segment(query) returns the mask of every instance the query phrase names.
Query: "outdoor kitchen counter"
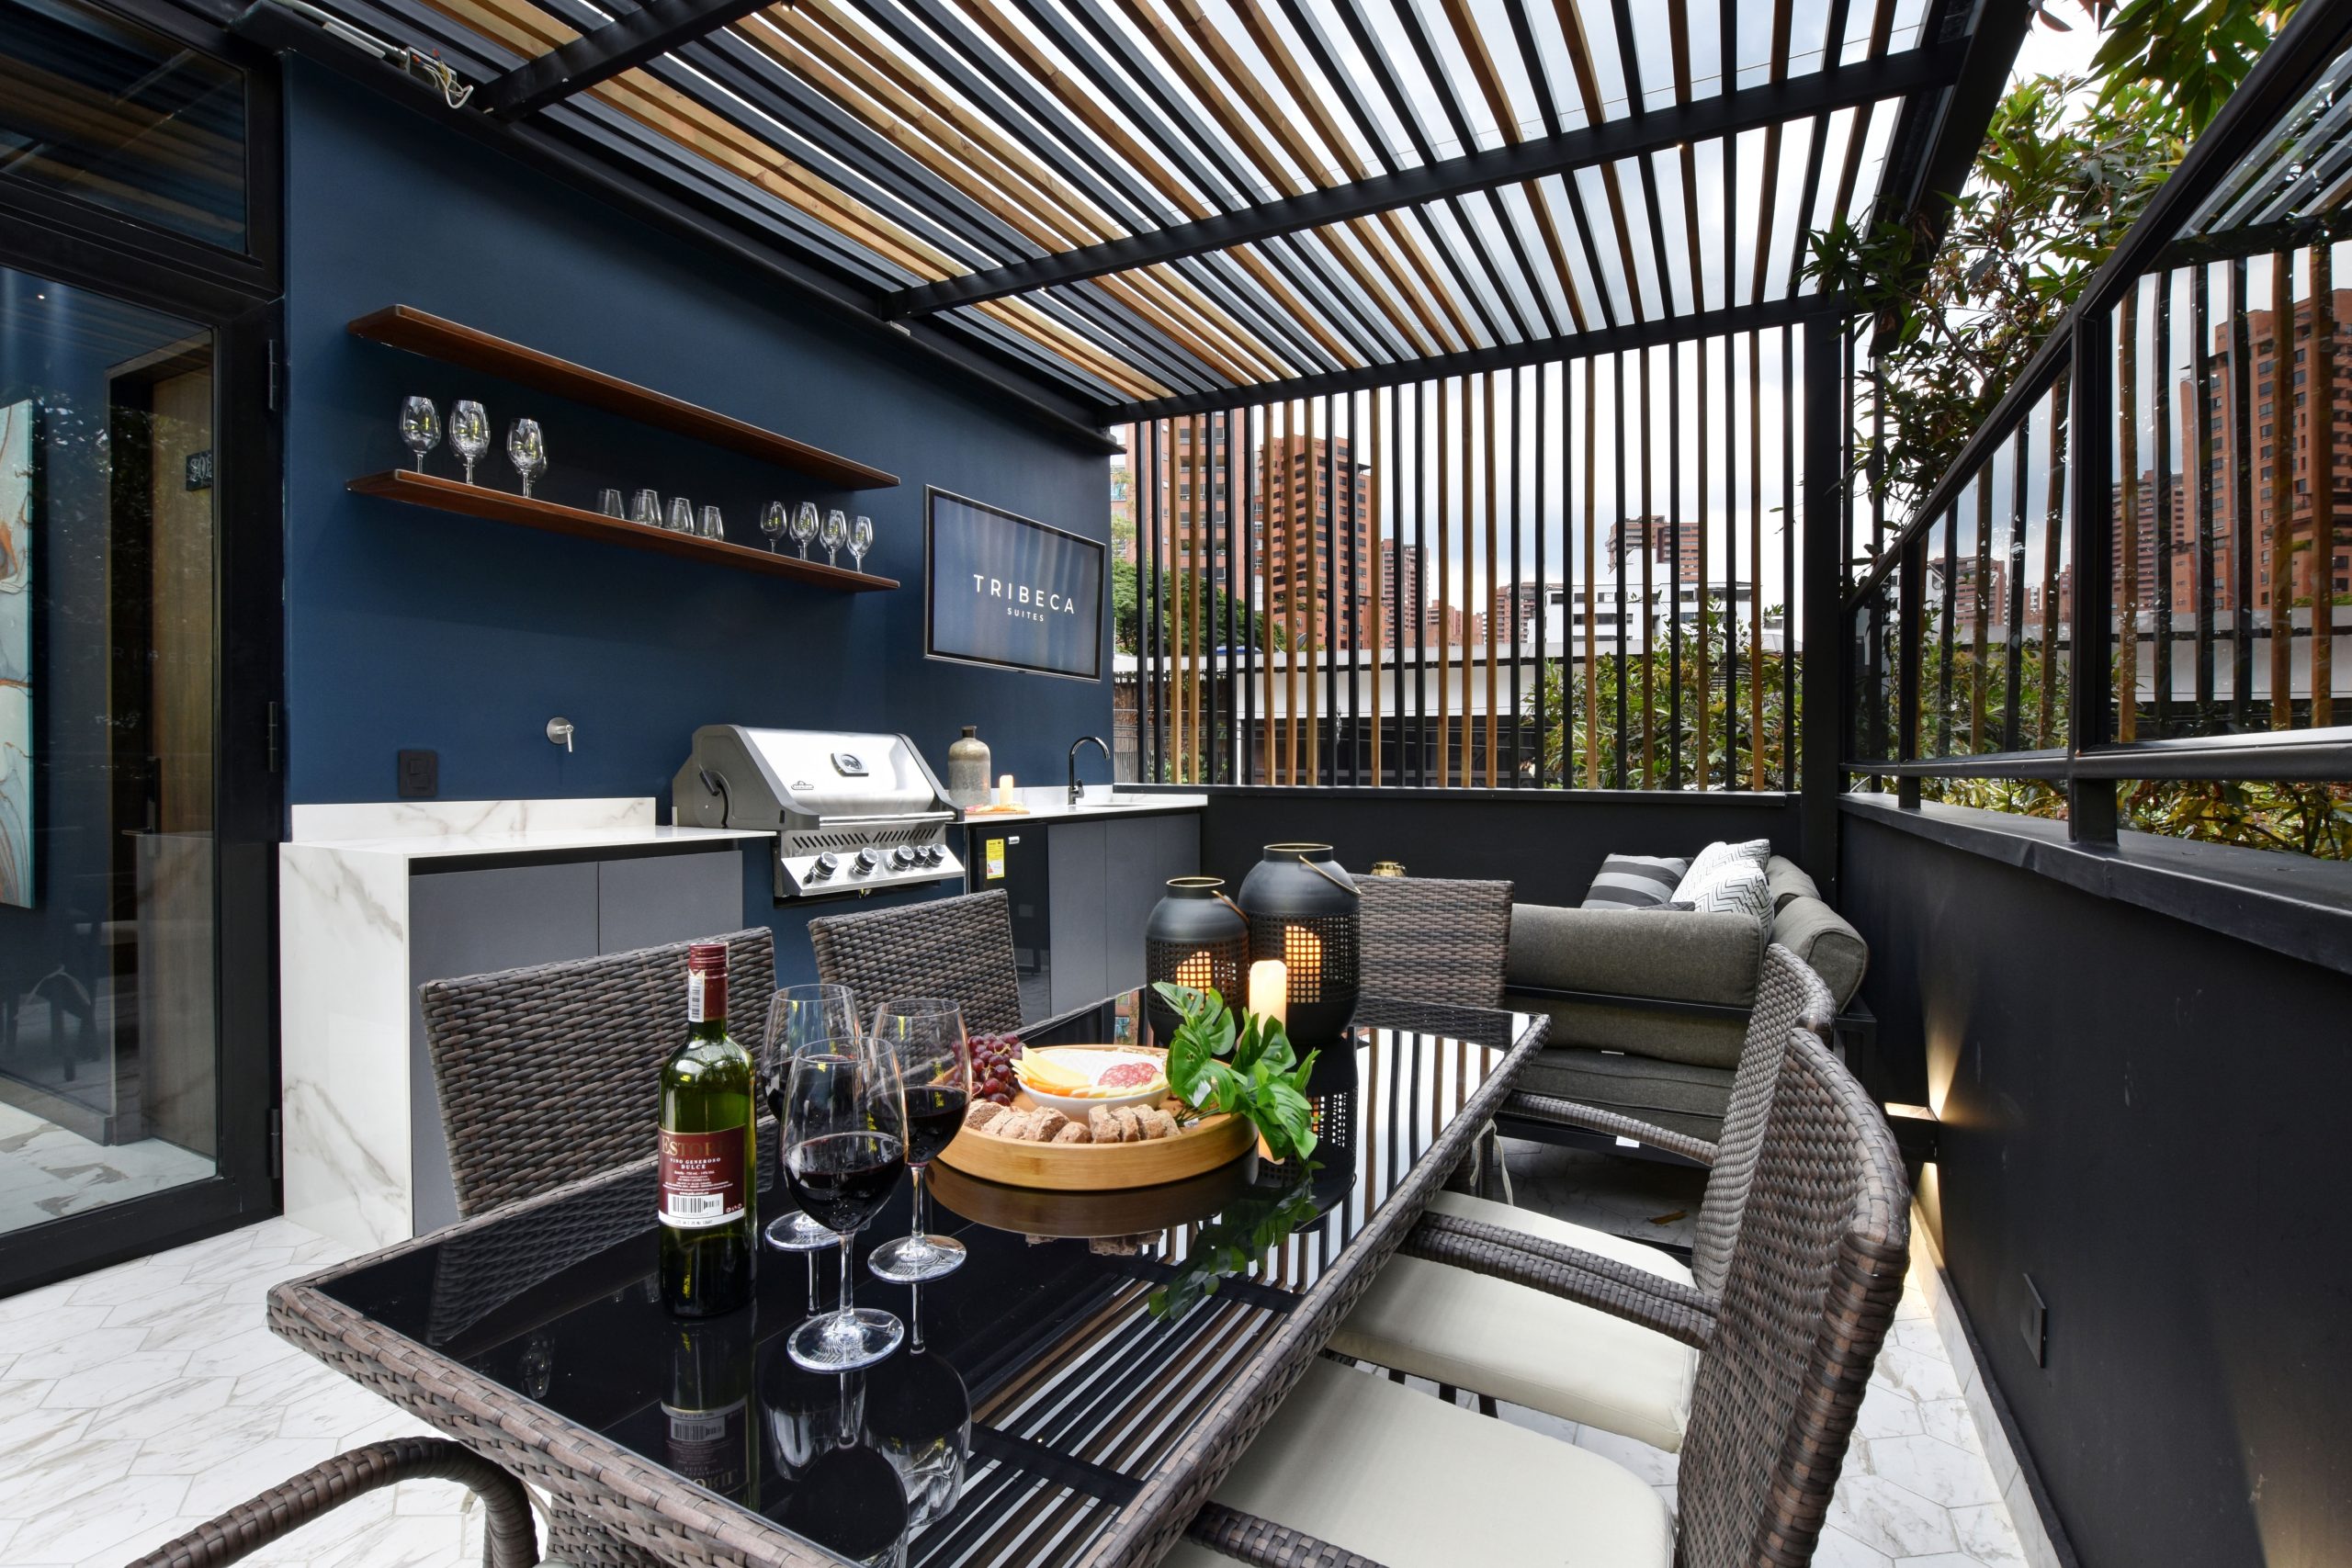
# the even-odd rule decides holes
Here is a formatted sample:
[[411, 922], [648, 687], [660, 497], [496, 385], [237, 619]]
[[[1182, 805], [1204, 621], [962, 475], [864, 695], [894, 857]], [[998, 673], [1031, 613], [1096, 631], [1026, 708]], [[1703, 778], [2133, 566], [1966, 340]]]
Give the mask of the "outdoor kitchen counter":
[[1069, 802], [1066, 784], [1023, 786], [1015, 790], [1016, 800], [1025, 810], [1023, 814], [1010, 816], [964, 816], [962, 826], [978, 829], [999, 823], [1137, 817], [1202, 811], [1209, 802], [1205, 795], [1157, 794], [1146, 795], [1119, 795], [1111, 785], [1091, 781], [1086, 784], [1086, 799], [1100, 802], [1111, 795], [1114, 803], [1075, 807]]
[[489, 802], [414, 801], [293, 807], [291, 840], [278, 846], [283, 1169], [288, 1216], [358, 1247], [383, 1246], [455, 1221], [457, 1208], [415, 989], [424, 980], [583, 957], [731, 931], [743, 926], [748, 853], [772, 854], [773, 832], [661, 826], [652, 797]]

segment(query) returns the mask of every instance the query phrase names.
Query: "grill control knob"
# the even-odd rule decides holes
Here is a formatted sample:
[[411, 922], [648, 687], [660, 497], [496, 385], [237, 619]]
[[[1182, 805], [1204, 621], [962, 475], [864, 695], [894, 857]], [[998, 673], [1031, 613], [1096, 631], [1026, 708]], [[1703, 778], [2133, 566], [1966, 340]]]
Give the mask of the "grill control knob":
[[893, 868], [899, 870], [911, 868], [917, 862], [918, 857], [915, 849], [903, 845], [893, 850], [889, 857]]
[[928, 866], [936, 866], [942, 863], [944, 857], [944, 851], [942, 846], [934, 844], [922, 847], [920, 853], [922, 863]]
[[810, 880], [819, 881], [830, 878], [839, 868], [840, 861], [837, 855], [830, 852], [823, 852], [815, 856], [810, 872]]
[[858, 850], [853, 867], [853, 874], [859, 875], [872, 874], [881, 864], [881, 856], [877, 850], [870, 846]]

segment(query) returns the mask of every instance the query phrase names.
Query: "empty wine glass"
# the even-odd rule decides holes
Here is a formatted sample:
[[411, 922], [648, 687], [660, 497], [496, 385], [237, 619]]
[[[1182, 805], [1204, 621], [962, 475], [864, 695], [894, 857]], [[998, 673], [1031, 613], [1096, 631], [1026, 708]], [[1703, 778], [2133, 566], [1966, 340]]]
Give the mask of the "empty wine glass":
[[913, 1181], [911, 1234], [883, 1245], [869, 1254], [869, 1268], [883, 1280], [904, 1284], [936, 1278], [954, 1271], [965, 1262], [966, 1247], [951, 1237], [925, 1234], [924, 1172], [930, 1161], [947, 1147], [961, 1128], [970, 1095], [971, 1073], [968, 1040], [959, 1003], [947, 998], [887, 999], [878, 1006], [869, 1037], [893, 1055], [902, 1087], [904, 1158]]
[[786, 509], [781, 502], [770, 502], [763, 510], [759, 524], [760, 531], [769, 539], [772, 554], [778, 549], [776, 542], [785, 533], [786, 526]]
[[820, 540], [827, 551], [827, 565], [836, 565], [836, 553], [844, 542], [848, 530], [847, 519], [842, 510], [834, 509], [827, 513], [821, 528]]
[[448, 423], [448, 437], [453, 449], [459, 455], [465, 468], [464, 482], [473, 485], [475, 465], [488, 450], [491, 438], [491, 425], [482, 404], [471, 400], [462, 400], [453, 405]]
[[863, 558], [872, 546], [874, 536], [874, 526], [870, 516], [860, 514], [854, 519], [849, 532], [848, 542], [855, 568], [862, 570]]
[[687, 497], [674, 496], [670, 504], [667, 525], [671, 531], [693, 536], [696, 530], [695, 509]]
[[[786, 1093], [792, 1059], [814, 1043], [857, 1037], [862, 1031], [850, 987], [837, 983], [809, 983], [779, 987], [771, 1001], [766, 1029], [768, 1060], [767, 1093], [770, 1108], [781, 1126], [786, 1115]], [[836, 1235], [807, 1213], [795, 1211], [778, 1214], [766, 1224], [763, 1234], [769, 1245], [786, 1251], [814, 1251], [833, 1246]], [[786, 1165], [788, 1150], [779, 1144], [779, 1162]], [[816, 1314], [812, 1264], [810, 1313]]]
[[797, 545], [799, 558], [807, 560], [808, 542], [816, 536], [820, 526], [818, 510], [812, 502], [802, 502], [795, 513], [790, 530], [790, 536]]
[[415, 472], [423, 473], [424, 455], [438, 445], [442, 436], [440, 416], [435, 405], [429, 399], [420, 396], [410, 396], [402, 403], [399, 423], [402, 440], [414, 455]]
[[723, 541], [726, 537], [720, 509], [715, 505], [705, 505], [701, 511], [700, 536], [713, 540]]
[[895, 1314], [854, 1304], [854, 1238], [888, 1198], [903, 1168], [903, 1100], [896, 1055], [877, 1041], [851, 1038], [811, 1042], [791, 1058], [781, 1122], [789, 1190], [799, 1205], [840, 1237], [842, 1266], [840, 1308], [802, 1324], [787, 1339], [786, 1351], [797, 1363], [814, 1371], [846, 1371], [872, 1365], [888, 1357], [903, 1339], [903, 1326]]
[[658, 527], [662, 525], [662, 508], [657, 491], [646, 487], [636, 491], [630, 516], [631, 521], [640, 525]]
[[533, 480], [548, 468], [548, 457], [543, 432], [536, 419], [523, 418], [515, 421], [510, 429], [506, 446], [507, 457], [521, 479], [523, 496], [530, 497]]

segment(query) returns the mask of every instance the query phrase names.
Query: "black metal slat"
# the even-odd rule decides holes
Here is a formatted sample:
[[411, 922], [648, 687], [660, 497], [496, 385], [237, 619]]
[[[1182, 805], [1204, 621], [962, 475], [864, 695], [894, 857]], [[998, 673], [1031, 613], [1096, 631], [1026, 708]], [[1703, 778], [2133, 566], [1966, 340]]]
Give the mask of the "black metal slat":
[[1612, 355], [1612, 408], [1617, 444], [1612, 466], [1615, 494], [1614, 521], [1611, 530], [1611, 545], [1614, 560], [1613, 583], [1616, 607], [1614, 657], [1616, 699], [1614, 718], [1615, 788], [1628, 788], [1627, 749], [1627, 684], [1630, 675], [1627, 653], [1627, 610], [1625, 586], [1624, 528], [1626, 517], [1624, 387], [1623, 355]]
[[2211, 355], [2211, 266], [2200, 263], [2191, 270], [2192, 383], [2195, 406], [2194, 461], [2197, 476], [2195, 491], [2195, 696], [2199, 731], [2211, 731], [2215, 716], [2214, 617], [2216, 605], [2215, 582], [2214, 470], [2216, 462], [2213, 410], [2214, 390]]
[[[1430, 775], [1427, 712], [1427, 587], [1422, 583], [1416, 594], [1412, 625], [1415, 657], [1415, 784], [1427, 786]], [[1430, 426], [1427, 406], [1419, 394], [1429, 392], [1434, 385], [1437, 396], [1443, 397], [1442, 385], [1424, 381], [1417, 384], [1414, 451], [1415, 558], [1417, 574], [1426, 575], [1429, 565], [1427, 551], [1427, 475], [1422, 458]]]
[[[1799, 476], [1796, 469], [1795, 430], [1799, 412], [1805, 418], [1826, 417], [1802, 412], [1810, 405], [1797, 401], [1794, 362], [1798, 339], [1793, 328], [1781, 328], [1782, 408], [1796, 412], [1782, 418], [1782, 580], [1785, 599], [1782, 635], [1782, 761], [1781, 788], [1792, 792], [1798, 790], [1796, 663], [1791, 654], [1796, 640], [1796, 536], [1800, 517], [1806, 515], [1799, 502]], [[1761, 645], [1763, 604], [1760, 558], [1757, 563], [1751, 602], [1756, 640]], [[1821, 333], [1809, 331], [1805, 342], [1809, 344], [1820, 341]], [[1761, 692], [1751, 694], [1760, 710]], [[1808, 367], [1808, 382], [1815, 380]]]
[[2154, 412], [2154, 485], [2150, 518], [2154, 537], [2154, 580], [2150, 585], [2154, 637], [2153, 724], [2158, 735], [2170, 734], [2174, 696], [2172, 590], [2174, 452], [2173, 448], [2171, 377], [2173, 278], [2169, 272], [2159, 275], [2154, 294], [2154, 364], [2150, 388]]
[[531, 114], [659, 57], [762, 8], [767, 0], [650, 0], [641, 8], [622, 13], [562, 45], [478, 86], [473, 106], [504, 120]]
[[[1739, 759], [1747, 732], [1740, 721], [1738, 696], [1741, 682], [1739, 649], [1739, 608], [1736, 598], [1741, 537], [1736, 456], [1744, 451], [1747, 461], [1750, 513], [1760, 508], [1762, 454], [1755, 410], [1758, 399], [1760, 335], [1747, 334], [1750, 416], [1744, 425], [1737, 416], [1737, 382], [1734, 374], [1736, 344], [1726, 338], [1725, 371], [1726, 441], [1732, 457], [1727, 459], [1726, 482], [1730, 488], [1725, 511], [1724, 642], [1723, 671], [1724, 685], [1724, 788], [1736, 789], [1743, 775]], [[1751, 563], [1751, 594], [1760, 589], [1754, 568], [1761, 563]]]
[[1137, 465], [1136, 505], [1139, 550], [1137, 565], [1138, 630], [1136, 643], [1136, 704], [1139, 773], [1145, 782], [1160, 782], [1160, 751], [1157, 715], [1157, 650], [1165, 622], [1160, 611], [1158, 567], [1159, 545], [1158, 422], [1138, 422], [1133, 426], [1141, 453]]
[[2028, 469], [2030, 450], [2031, 413], [2019, 424], [2014, 449], [2009, 536], [2004, 615], [2006, 623], [2004, 709], [2001, 750], [2015, 751], [2021, 747], [2022, 638], [2026, 545]]
[[1668, 789], [1683, 788], [1681, 731], [1682, 667], [1683, 639], [1679, 596], [1681, 585], [1681, 447], [1680, 345], [1668, 345], [1668, 378], [1669, 414], [1668, 434]]
[[1521, 565], [1521, 537], [1522, 465], [1521, 436], [1525, 415], [1522, 378], [1517, 367], [1510, 373], [1510, 573], [1508, 612], [1505, 622], [1510, 661], [1510, 765], [1511, 787], [1519, 787], [1522, 762], [1521, 747], [1522, 712], [1521, 698], [1521, 609], [1524, 589]]
[[[2233, 293], [2233, 451], [2232, 520], [2235, 589], [2233, 609], [2233, 681], [2229, 728], [2240, 731], [2247, 726], [2252, 697], [2254, 535], [2254, 382], [2248, 260], [2241, 256], [2232, 263]], [[2078, 558], [2075, 564], [2078, 578], [2085, 569]], [[2094, 745], [2104, 737], [2091, 737]]]
[[1956, 604], [1958, 502], [1956, 498], [1946, 514], [1939, 637], [1939, 669], [1936, 758], [1951, 756], [1951, 699], [1954, 665], [1954, 619]]

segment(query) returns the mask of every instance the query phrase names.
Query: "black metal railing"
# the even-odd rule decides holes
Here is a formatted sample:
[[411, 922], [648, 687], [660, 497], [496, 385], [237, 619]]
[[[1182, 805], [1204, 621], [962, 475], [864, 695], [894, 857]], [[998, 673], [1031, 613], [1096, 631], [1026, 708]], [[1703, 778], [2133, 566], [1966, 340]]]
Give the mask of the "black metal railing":
[[2077, 839], [2112, 839], [2118, 781], [2352, 781], [2352, 292], [2336, 288], [2352, 176], [2351, 20], [2341, 7], [2305, 7], [2212, 124], [1953, 466], [1898, 529], [1871, 523], [1870, 560], [1849, 591], [1847, 773], [1894, 780], [1905, 804], [1917, 804], [1923, 779], [2032, 781], [2026, 807], [2068, 816]]

